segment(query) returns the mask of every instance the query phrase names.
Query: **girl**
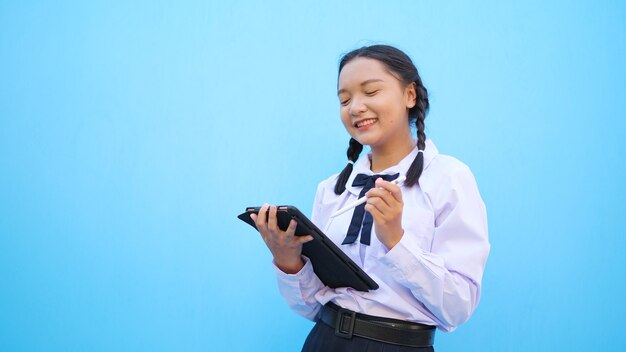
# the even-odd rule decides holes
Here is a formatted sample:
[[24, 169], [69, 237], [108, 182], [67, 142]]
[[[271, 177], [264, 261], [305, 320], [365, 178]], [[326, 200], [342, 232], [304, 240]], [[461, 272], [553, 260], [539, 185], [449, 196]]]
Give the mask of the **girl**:
[[[313, 239], [309, 236], [293, 236], [297, 224], [293, 221], [285, 232], [276, 226], [276, 207], [265, 204], [257, 216], [253, 216], [260, 234], [272, 253], [280, 291], [295, 312], [317, 322], [304, 343], [303, 351], [434, 351], [432, 346], [435, 328], [448, 332], [468, 320], [479, 302], [482, 276], [490, 247], [487, 234], [486, 211], [470, 169], [458, 160], [439, 153], [432, 141], [425, 137], [424, 120], [429, 108], [427, 92], [415, 66], [407, 55], [393, 46], [375, 45], [348, 52], [340, 61], [338, 83], [341, 120], [351, 137], [347, 152], [348, 164], [340, 174], [333, 175], [318, 185], [311, 220], [379, 284], [380, 288], [366, 293], [343, 287], [334, 289], [325, 286], [316, 276], [308, 259], [301, 255], [302, 244]], [[368, 202], [352, 211], [330, 219], [331, 214], [364, 195]], [[406, 175], [406, 181], [397, 185], [391, 182], [400, 175]], [[369, 145], [371, 152], [359, 158], [364, 145]], [[411, 134], [411, 125], [416, 129], [416, 140]]]

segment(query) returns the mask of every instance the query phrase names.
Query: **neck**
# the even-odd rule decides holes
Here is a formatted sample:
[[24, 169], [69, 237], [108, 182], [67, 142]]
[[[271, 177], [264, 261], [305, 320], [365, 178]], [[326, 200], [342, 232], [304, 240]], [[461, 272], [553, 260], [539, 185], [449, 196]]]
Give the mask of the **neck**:
[[371, 161], [371, 171], [375, 173], [380, 172], [392, 166], [397, 164], [412, 151], [415, 146], [415, 142], [409, 133], [406, 138], [400, 138], [392, 143], [388, 143], [384, 145], [371, 147], [372, 152]]

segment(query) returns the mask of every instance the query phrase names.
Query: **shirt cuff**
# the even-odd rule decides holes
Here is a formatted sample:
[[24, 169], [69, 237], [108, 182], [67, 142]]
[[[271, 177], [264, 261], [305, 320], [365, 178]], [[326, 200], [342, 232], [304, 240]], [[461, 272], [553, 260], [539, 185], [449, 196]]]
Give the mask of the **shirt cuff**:
[[311, 282], [315, 276], [312, 265], [308, 257], [301, 255], [302, 258], [305, 264], [297, 273], [293, 274], [288, 274], [282, 271], [276, 264], [273, 259], [272, 262], [275, 271], [279, 282], [287, 285], [295, 287], [300, 288], [300, 282]]

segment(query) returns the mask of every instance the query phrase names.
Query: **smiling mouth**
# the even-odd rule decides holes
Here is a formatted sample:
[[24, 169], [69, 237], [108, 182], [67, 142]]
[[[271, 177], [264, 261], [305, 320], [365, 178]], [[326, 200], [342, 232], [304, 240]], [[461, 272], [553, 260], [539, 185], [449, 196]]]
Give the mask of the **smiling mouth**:
[[368, 119], [355, 122], [353, 125], [354, 127], [358, 128], [371, 125], [375, 123], [378, 119], [376, 118], [371, 118], [373, 119]]

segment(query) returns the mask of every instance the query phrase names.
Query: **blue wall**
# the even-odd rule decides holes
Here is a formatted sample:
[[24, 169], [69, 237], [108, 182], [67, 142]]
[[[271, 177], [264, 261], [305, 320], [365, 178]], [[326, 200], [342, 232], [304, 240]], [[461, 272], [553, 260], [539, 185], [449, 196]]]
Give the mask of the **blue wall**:
[[625, 232], [622, 223], [626, 181], [624, 130], [626, 126], [626, 4], [616, 1], [499, 2], [439, 2], [406, 0], [393, 2], [366, 1], [276, 2], [125, 2], [1, 1], [0, 16], [0, 351], [297, 351], [312, 324], [288, 310], [277, 291], [269, 253], [255, 232], [234, 217], [248, 205], [290, 203], [309, 213], [317, 183], [344, 166], [348, 137], [339, 120], [336, 87], [337, 63], [342, 53], [362, 45], [381, 42], [396, 45], [413, 57], [430, 92], [432, 109], [427, 121], [427, 133], [443, 153], [455, 156], [472, 167], [488, 209], [492, 250], [486, 270], [482, 300], [472, 319], [452, 334], [437, 334], [438, 351], [491, 351], [620, 350], [625, 314]]

